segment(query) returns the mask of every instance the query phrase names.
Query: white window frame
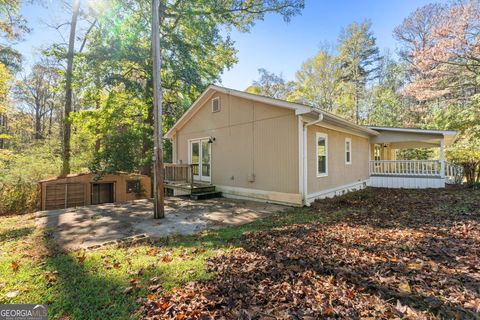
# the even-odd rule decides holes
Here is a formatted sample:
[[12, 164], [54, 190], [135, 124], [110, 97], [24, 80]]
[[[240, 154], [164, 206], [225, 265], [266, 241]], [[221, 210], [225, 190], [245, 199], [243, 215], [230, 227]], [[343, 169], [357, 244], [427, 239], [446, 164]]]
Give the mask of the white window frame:
[[[211, 103], [211, 105], [212, 113], [216, 113], [221, 111], [220, 97], [214, 97], [216, 98], [212, 98]], [[217, 100], [218, 102], [218, 109], [219, 110], [215, 111], [213, 105], [214, 107], [214, 101]]]
[[[345, 164], [347, 165], [351, 165], [352, 163], [352, 142], [351, 138], [345, 138]], [[350, 154], [350, 158], [348, 162], [347, 156], [348, 152]], [[347, 145], [349, 146], [348, 151], [347, 149]]]
[[[316, 134], [315, 147], [316, 155], [315, 153], [316, 169], [317, 177], [324, 177], [328, 176], [328, 135], [324, 133], [321, 133], [317, 132]], [[319, 138], [324, 138], [325, 140], [325, 172], [323, 173], [319, 173], [318, 158], [318, 142]]]

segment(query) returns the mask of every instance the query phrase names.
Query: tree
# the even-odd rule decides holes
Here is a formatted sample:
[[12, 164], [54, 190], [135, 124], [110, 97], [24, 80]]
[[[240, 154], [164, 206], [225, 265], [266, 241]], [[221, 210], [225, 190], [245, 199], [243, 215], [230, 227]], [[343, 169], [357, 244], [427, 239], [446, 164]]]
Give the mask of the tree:
[[22, 58], [21, 54], [10, 46], [11, 42], [21, 40], [23, 34], [30, 31], [26, 23], [26, 21], [19, 13], [21, 4], [20, 0], [0, 0], [0, 39], [2, 40], [0, 43], [0, 63], [2, 63], [9, 69], [10, 73], [17, 73], [21, 68]]
[[338, 112], [337, 106], [340, 90], [340, 68], [336, 58], [325, 49], [322, 49], [312, 58], [303, 63], [300, 69], [296, 74], [295, 89], [291, 96], [292, 100], [315, 106], [328, 111]]
[[[236, 61], [234, 44], [228, 36], [223, 36], [222, 29], [236, 28], [242, 31], [248, 31], [255, 21], [270, 12], [278, 12], [288, 19], [299, 12], [303, 5], [303, 1], [293, 0], [218, 1], [196, 1], [178, 0], [173, 2], [162, 2], [160, 11], [161, 21], [160, 29], [162, 40], [161, 54], [163, 63], [161, 72], [164, 112], [163, 127], [166, 131], [182, 114], [207, 85], [218, 80], [222, 72], [232, 66]], [[143, 105], [141, 109], [147, 111], [137, 120], [142, 122], [140, 134], [134, 136], [139, 140], [131, 146], [137, 150], [129, 154], [134, 158], [129, 163], [142, 164], [136, 169], [146, 174], [151, 174], [153, 145], [153, 81], [150, 37], [151, 9], [149, 1], [113, 0], [107, 12], [98, 18], [98, 22], [92, 31], [84, 53], [77, 55], [77, 66], [81, 71], [81, 78], [97, 79], [100, 87], [105, 91], [122, 89], [129, 96], [136, 96]], [[101, 161], [106, 164], [119, 163], [114, 159]], [[127, 106], [119, 103], [117, 113]], [[105, 133], [101, 132], [98, 136], [103, 142]], [[99, 112], [104, 112], [105, 105], [100, 105]], [[165, 151], [170, 147], [165, 141]]]
[[[480, 39], [478, 35], [480, 31], [480, 2], [476, 0], [454, 2], [451, 6], [439, 9], [436, 16], [429, 24], [430, 28], [423, 36], [423, 43], [410, 49], [411, 60], [416, 72], [412, 82], [406, 88], [406, 92], [422, 102], [441, 98], [460, 101], [466, 99], [479, 92], [480, 57]], [[429, 19], [428, 15], [424, 19]]]
[[5, 149], [5, 140], [9, 138], [8, 132], [7, 121], [7, 111], [10, 107], [9, 96], [10, 93], [12, 76], [4, 64], [0, 63], [0, 149]]
[[361, 100], [364, 95], [365, 88], [368, 82], [378, 77], [379, 63], [381, 60], [378, 47], [376, 45], [376, 40], [371, 31], [371, 24], [368, 20], [361, 23], [352, 23], [346, 29], [342, 31], [339, 37], [338, 54], [338, 62], [342, 72], [341, 77], [342, 81], [349, 83], [353, 86], [354, 92], [354, 96], [355, 114], [353, 118], [359, 124], [361, 115]]
[[405, 78], [404, 65], [400, 64], [393, 59], [388, 52], [384, 56], [380, 65], [378, 81], [368, 89], [368, 112], [367, 116], [368, 120], [368, 124], [384, 126], [399, 127], [407, 124], [408, 104], [406, 98], [402, 96], [401, 91], [405, 83]]
[[457, 130], [461, 132], [453, 146], [448, 149], [446, 155], [449, 160], [455, 163], [461, 164], [464, 168], [467, 183], [471, 184], [480, 182], [480, 94], [473, 96], [468, 104], [461, 103], [455, 104], [451, 104], [444, 108], [436, 110], [433, 120], [429, 126], [436, 129], [440, 128], [442, 129]]
[[34, 139], [37, 140], [43, 139], [47, 133], [51, 133], [54, 112], [58, 111], [59, 99], [58, 89], [60, 85], [60, 70], [46, 63], [38, 63], [32, 67], [32, 70], [29, 76], [25, 78], [17, 90], [17, 96], [29, 109], [34, 121]]
[[399, 41], [402, 46], [399, 51], [400, 57], [411, 65], [413, 65], [413, 53], [418, 50], [423, 50], [429, 46], [430, 46], [431, 36], [432, 31], [439, 22], [445, 8], [443, 5], [436, 3], [432, 3], [417, 9], [411, 14], [403, 20], [402, 24], [394, 29], [393, 35], [396, 40]]
[[0, 0], [0, 34], [2, 38], [6, 38], [10, 40], [14, 40], [19, 39], [24, 32], [30, 31], [26, 23], [26, 20], [19, 14], [21, 2], [20, 0]]
[[70, 169], [71, 137], [71, 123], [70, 114], [72, 110], [72, 97], [73, 65], [75, 52], [75, 42], [76, 26], [79, 14], [80, 0], [73, 0], [72, 11], [72, 16], [70, 28], [69, 45], [67, 55], [67, 69], [65, 75], [66, 82], [65, 87], [65, 102], [64, 117], [63, 140], [62, 166], [61, 175], [65, 176], [70, 173], [71, 167]]
[[263, 68], [258, 69], [260, 76], [259, 80], [254, 81], [253, 84], [246, 89], [247, 92], [253, 93], [270, 97], [278, 99], [287, 99], [289, 95], [292, 91], [293, 83], [285, 80], [282, 75], [277, 75], [274, 73], [270, 72]]

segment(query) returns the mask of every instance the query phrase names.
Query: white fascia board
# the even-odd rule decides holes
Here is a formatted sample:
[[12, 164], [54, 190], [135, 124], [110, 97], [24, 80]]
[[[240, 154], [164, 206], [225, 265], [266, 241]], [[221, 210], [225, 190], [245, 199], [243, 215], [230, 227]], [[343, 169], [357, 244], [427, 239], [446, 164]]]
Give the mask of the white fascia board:
[[445, 136], [453, 136], [459, 133], [457, 132], [459, 131], [449, 130], [433, 130], [425, 129], [405, 128], [385, 127], [381, 127], [369, 126], [367, 127], [373, 130], [389, 131], [402, 132], [420, 133], [433, 134], [441, 134]]

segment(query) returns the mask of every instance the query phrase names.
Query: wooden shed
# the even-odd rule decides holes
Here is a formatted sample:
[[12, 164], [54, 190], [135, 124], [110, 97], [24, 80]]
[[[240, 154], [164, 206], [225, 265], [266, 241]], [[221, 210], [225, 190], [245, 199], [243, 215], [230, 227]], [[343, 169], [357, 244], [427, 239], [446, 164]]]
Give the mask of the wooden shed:
[[79, 174], [72, 174], [65, 177], [55, 177], [43, 180], [39, 182], [41, 190], [41, 203], [40, 205], [42, 210], [49, 210], [96, 204], [122, 202], [151, 197], [151, 181], [150, 177], [144, 175], [123, 173], [115, 174], [109, 174], [101, 176], [91, 173], [83, 173]]

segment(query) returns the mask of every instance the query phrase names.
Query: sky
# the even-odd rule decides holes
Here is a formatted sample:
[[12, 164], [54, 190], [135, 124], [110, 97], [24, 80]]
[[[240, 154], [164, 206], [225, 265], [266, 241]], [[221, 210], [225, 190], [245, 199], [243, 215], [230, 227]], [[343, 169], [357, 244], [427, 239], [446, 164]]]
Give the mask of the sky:
[[[249, 33], [232, 32], [231, 37], [235, 42], [237, 53], [238, 63], [231, 69], [224, 72], [221, 77], [221, 85], [236, 89], [243, 90], [258, 78], [258, 68], [264, 68], [271, 72], [282, 74], [285, 79], [293, 80], [296, 72], [304, 61], [314, 56], [323, 44], [335, 45], [340, 31], [349, 24], [355, 21], [360, 22], [366, 19], [370, 19], [372, 23], [372, 30], [381, 51], [388, 50], [394, 54], [396, 50], [396, 42], [392, 35], [393, 31], [413, 10], [433, 1], [423, 0], [306, 0], [305, 8], [301, 15], [293, 17], [289, 23], [285, 22], [280, 15], [271, 14], [267, 15], [264, 21], [258, 21]], [[37, 58], [39, 48], [60, 39], [58, 32], [45, 24], [51, 21], [61, 22], [69, 18], [59, 0], [45, 0], [49, 4], [48, 9], [37, 5], [29, 5], [24, 7], [22, 11], [33, 31], [25, 37], [24, 41], [14, 46], [24, 54], [27, 62], [31, 64]]]

